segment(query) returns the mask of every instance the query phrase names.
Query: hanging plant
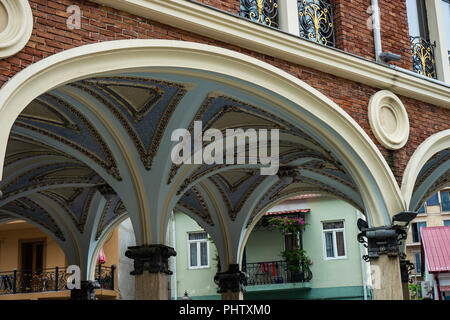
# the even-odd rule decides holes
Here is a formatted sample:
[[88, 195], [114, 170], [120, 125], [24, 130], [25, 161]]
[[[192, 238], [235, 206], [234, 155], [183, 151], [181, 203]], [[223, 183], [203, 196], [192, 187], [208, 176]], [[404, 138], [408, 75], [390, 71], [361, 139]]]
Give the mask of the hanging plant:
[[269, 223], [274, 227], [278, 229], [279, 231], [285, 235], [288, 234], [296, 234], [304, 229], [307, 224], [306, 223], [301, 217], [293, 217], [291, 218], [286, 216], [284, 217], [276, 217], [269, 219]]
[[[303, 274], [307, 271], [309, 271], [309, 267], [312, 263], [311, 259], [306, 255], [306, 251], [299, 248], [293, 248], [293, 249], [282, 251], [281, 256], [285, 259], [288, 270], [299, 274]], [[287, 235], [291, 234], [296, 235], [300, 232], [304, 230], [307, 224], [303, 218], [299, 217], [276, 217], [269, 219], [269, 223], [274, 227], [280, 231], [283, 235]]]

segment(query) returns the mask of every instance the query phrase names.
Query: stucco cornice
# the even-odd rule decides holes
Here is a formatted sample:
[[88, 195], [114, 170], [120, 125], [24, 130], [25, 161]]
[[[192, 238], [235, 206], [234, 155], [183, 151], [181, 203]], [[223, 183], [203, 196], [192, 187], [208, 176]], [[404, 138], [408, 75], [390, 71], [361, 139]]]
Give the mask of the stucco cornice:
[[338, 50], [320, 45], [277, 30], [253, 23], [242, 18], [189, 1], [183, 0], [91, 0], [94, 2], [125, 11], [130, 13], [212, 38], [220, 41], [239, 46], [294, 63], [308, 67], [346, 79], [362, 83], [376, 88], [387, 89], [401, 95], [409, 97], [441, 107], [450, 108], [450, 85], [429, 80], [396, 67], [385, 66]]

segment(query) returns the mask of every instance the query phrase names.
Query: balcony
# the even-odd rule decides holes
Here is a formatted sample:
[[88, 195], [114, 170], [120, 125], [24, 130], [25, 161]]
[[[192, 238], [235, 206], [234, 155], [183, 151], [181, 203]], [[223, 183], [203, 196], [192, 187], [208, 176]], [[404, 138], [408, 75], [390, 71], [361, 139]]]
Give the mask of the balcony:
[[270, 27], [279, 28], [278, 15], [278, 5], [277, 0], [240, 0], [240, 15], [254, 22], [266, 25]]
[[247, 282], [247, 286], [267, 285], [276, 284], [296, 283], [300, 283], [309, 282], [312, 278], [312, 274], [309, 268], [304, 269], [300, 272], [293, 272], [287, 269], [286, 261], [271, 261], [269, 262], [247, 263], [244, 271], [247, 273], [248, 277]]
[[325, 45], [334, 47], [335, 43], [334, 32], [333, 13], [331, 4], [326, 0], [298, 0], [299, 25], [300, 37]]
[[411, 36], [410, 39], [413, 67], [414, 72], [432, 78], [436, 79], [436, 71], [434, 51], [434, 45], [429, 42], [423, 38], [418, 36], [414, 37]]
[[[66, 273], [66, 267], [56, 267], [54, 268], [48, 268], [37, 271], [19, 270], [0, 272], [0, 299], [14, 299], [16, 294], [18, 299], [64, 299], [70, 297], [70, 292], [66, 286], [67, 280], [70, 274]], [[110, 290], [114, 291], [115, 266], [107, 266], [97, 265], [95, 272], [95, 278], [99, 283], [101, 287], [99, 294], [95, 293], [97, 297], [109, 299], [116, 296], [115, 293], [104, 293], [103, 290]], [[31, 294], [34, 297], [27, 296]]]

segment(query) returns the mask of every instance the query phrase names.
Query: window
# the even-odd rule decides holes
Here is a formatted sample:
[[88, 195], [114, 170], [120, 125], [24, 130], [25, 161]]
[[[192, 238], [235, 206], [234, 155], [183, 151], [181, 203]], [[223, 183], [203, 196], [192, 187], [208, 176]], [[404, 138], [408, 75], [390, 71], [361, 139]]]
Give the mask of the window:
[[197, 232], [188, 234], [189, 254], [189, 266], [191, 269], [198, 268], [204, 268], [209, 267], [209, 244], [208, 237], [207, 233], [203, 232]]
[[406, 0], [409, 32], [412, 57], [413, 69], [416, 73], [430, 77], [436, 78], [436, 72], [434, 54], [434, 47], [430, 42], [425, 4], [425, 0]]
[[[450, 190], [445, 190], [447, 191], [442, 191], [440, 192], [441, 200], [442, 212], [446, 212], [450, 211]], [[449, 32], [450, 34], [450, 31]]]
[[421, 257], [420, 252], [414, 252], [415, 268], [416, 273], [419, 274], [421, 273]]
[[325, 258], [328, 259], [345, 258], [346, 256], [345, 240], [344, 231], [344, 221], [336, 221], [334, 222], [323, 222], [323, 232], [324, 254]]
[[446, 35], [446, 43], [448, 52], [449, 62], [450, 65], [450, 1], [448, 0], [442, 0], [442, 12], [444, 20], [445, 29]]
[[450, 220], [444, 220], [444, 227], [450, 227]]
[[437, 192], [436, 194], [435, 194], [428, 199], [427, 202], [426, 201], [427, 206], [439, 205], [439, 197]]
[[423, 0], [406, 0], [407, 8], [407, 15], [408, 19], [409, 35], [412, 37], [420, 37], [426, 39], [424, 40], [429, 40], [427, 24], [426, 16], [425, 3]]
[[419, 208], [418, 213], [419, 214], [425, 214], [425, 205], [424, 204]]
[[420, 242], [421, 237], [420, 233], [420, 229], [424, 227], [426, 227], [426, 222], [419, 222], [417, 223], [412, 223], [412, 230], [413, 242]]

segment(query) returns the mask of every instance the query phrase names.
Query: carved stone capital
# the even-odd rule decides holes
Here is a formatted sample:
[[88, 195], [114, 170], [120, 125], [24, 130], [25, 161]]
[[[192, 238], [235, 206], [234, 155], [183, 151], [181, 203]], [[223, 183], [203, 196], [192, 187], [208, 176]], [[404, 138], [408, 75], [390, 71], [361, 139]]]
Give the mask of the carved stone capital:
[[239, 264], [230, 264], [229, 270], [225, 272], [217, 273], [214, 278], [214, 282], [218, 285], [219, 288], [218, 293], [224, 293], [228, 291], [237, 292], [244, 291], [244, 283], [247, 277], [245, 273], [239, 270]]
[[80, 284], [80, 289], [72, 289], [71, 292], [71, 300], [95, 300], [95, 289], [97, 289], [101, 287], [98, 281], [81, 281]]
[[142, 274], [146, 270], [151, 273], [165, 273], [171, 276], [172, 272], [169, 270], [168, 263], [168, 259], [172, 256], [176, 256], [176, 252], [173, 248], [160, 244], [154, 245], [149, 245], [129, 247], [127, 251], [125, 252], [125, 256], [129, 258], [134, 260], [134, 270], [129, 274], [134, 275], [138, 275]]

